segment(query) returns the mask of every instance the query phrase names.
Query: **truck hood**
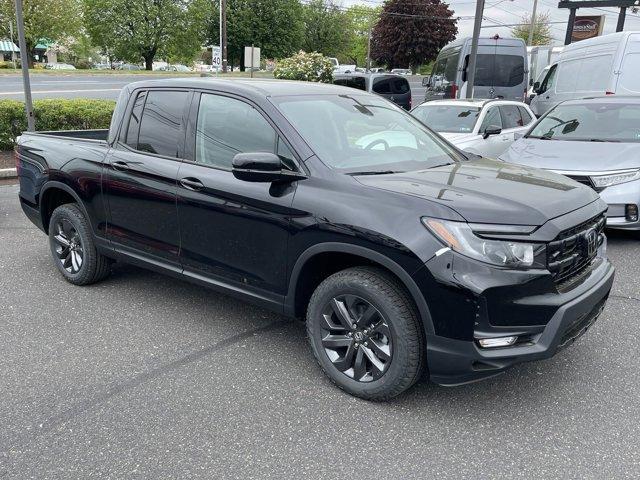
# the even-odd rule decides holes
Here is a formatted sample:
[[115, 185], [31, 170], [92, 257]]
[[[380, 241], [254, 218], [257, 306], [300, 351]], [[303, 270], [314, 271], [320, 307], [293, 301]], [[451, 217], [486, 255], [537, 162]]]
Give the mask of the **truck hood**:
[[[461, 162], [421, 171], [393, 174], [353, 177], [363, 185], [427, 199], [450, 207], [470, 223], [484, 223], [539, 226], [552, 219], [582, 207], [598, 199], [597, 193], [591, 189], [561, 175], [541, 170], [482, 158], [475, 160]], [[430, 214], [425, 207], [424, 215]]]
[[596, 172], [640, 167], [640, 143], [591, 142], [575, 141], [543, 140], [527, 138], [522, 138], [514, 142], [511, 146], [500, 158], [505, 161], [545, 169], [582, 172]]

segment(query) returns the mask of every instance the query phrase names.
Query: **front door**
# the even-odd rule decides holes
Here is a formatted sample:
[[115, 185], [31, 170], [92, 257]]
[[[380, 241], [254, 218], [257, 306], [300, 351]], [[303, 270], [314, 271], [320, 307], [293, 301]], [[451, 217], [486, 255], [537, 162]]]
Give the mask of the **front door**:
[[[507, 149], [509, 136], [509, 132], [489, 136], [485, 139], [480, 140], [476, 150], [484, 156], [491, 158], [496, 158]], [[498, 106], [493, 106], [486, 109], [485, 115], [481, 122], [479, 133], [481, 136], [487, 127], [495, 127], [504, 128], [500, 112]], [[513, 138], [513, 134], [511, 134], [511, 138]]]
[[221, 282], [271, 300], [286, 293], [286, 258], [289, 221], [296, 184], [251, 183], [235, 178], [231, 170], [233, 156], [242, 152], [276, 152], [295, 169], [292, 153], [260, 111], [242, 99], [223, 95], [203, 93], [193, 98], [191, 118], [197, 118], [194, 133], [187, 137], [192, 144], [190, 159], [183, 162], [178, 174], [178, 213], [181, 236], [181, 260], [185, 274], [203, 277], [213, 282]]
[[109, 212], [107, 226], [107, 236], [116, 249], [134, 256], [141, 256], [177, 266], [179, 250], [179, 234], [176, 205], [177, 176], [184, 143], [184, 112], [189, 103], [190, 93], [185, 91], [165, 91], [151, 90], [139, 92], [125, 119], [119, 141], [109, 154], [105, 164], [104, 191]]

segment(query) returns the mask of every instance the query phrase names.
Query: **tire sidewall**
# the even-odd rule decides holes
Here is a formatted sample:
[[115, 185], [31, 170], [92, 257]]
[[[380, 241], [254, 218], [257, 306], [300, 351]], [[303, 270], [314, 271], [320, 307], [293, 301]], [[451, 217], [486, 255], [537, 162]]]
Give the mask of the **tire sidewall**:
[[[328, 286], [326, 281], [318, 287], [310, 302], [307, 314], [307, 326], [310, 342], [315, 356], [323, 369], [331, 379], [341, 387], [353, 394], [361, 396], [365, 396], [392, 389], [400, 382], [409, 364], [409, 353], [406, 339], [409, 332], [405, 320], [397, 309], [376, 286], [366, 284], [358, 280], [346, 278], [342, 278]], [[372, 304], [383, 316], [386, 320], [390, 330], [392, 339], [392, 360], [387, 370], [379, 379], [369, 382], [360, 382], [349, 377], [336, 368], [327, 355], [321, 342], [322, 336], [320, 325], [320, 318], [324, 307], [332, 298], [344, 294], [350, 294], [359, 296]]]

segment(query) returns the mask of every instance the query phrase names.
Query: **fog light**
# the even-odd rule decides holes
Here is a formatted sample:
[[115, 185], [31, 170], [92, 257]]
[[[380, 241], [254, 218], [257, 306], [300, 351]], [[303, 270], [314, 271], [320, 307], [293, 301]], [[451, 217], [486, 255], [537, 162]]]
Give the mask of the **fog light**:
[[627, 221], [638, 221], [638, 206], [635, 204], [627, 204], [625, 207], [625, 216]]
[[516, 336], [510, 336], [508, 337], [491, 338], [479, 339], [478, 341], [479, 345], [484, 348], [491, 348], [511, 346], [517, 341], [518, 337]]

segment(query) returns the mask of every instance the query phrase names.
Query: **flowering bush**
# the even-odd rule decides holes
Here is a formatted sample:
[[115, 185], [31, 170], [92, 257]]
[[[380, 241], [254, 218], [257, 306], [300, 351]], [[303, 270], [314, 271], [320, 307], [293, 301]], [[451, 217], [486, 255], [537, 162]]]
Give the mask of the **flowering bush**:
[[274, 71], [274, 78], [283, 79], [331, 83], [333, 78], [333, 66], [329, 59], [321, 54], [316, 52], [307, 53], [301, 50], [297, 54], [279, 61]]

